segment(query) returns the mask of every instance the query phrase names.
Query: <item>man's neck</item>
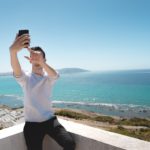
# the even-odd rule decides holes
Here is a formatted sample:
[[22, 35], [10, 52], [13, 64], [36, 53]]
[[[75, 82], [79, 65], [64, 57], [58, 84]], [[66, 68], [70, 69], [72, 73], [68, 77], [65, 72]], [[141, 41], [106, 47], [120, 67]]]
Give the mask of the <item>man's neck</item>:
[[44, 74], [43, 68], [32, 67], [32, 73], [34, 73], [38, 75], [43, 76]]

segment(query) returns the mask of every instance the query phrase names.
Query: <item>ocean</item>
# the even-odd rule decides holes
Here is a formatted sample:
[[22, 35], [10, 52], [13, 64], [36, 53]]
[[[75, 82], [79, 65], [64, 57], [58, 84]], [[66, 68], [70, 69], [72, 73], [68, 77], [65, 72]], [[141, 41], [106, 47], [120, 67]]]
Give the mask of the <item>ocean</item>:
[[[56, 83], [53, 89], [53, 94], [52, 98], [54, 107], [68, 108], [81, 109], [90, 111], [100, 113], [107, 115], [113, 115], [123, 117], [144, 117], [150, 118], [150, 70], [130, 70], [128, 71], [105, 71], [74, 73], [65, 74], [61, 74], [59, 79]], [[23, 95], [22, 91], [20, 87], [16, 82], [14, 78], [11, 75], [7, 76], [0, 76], [0, 105], [6, 105], [10, 107], [15, 108], [23, 106]]]

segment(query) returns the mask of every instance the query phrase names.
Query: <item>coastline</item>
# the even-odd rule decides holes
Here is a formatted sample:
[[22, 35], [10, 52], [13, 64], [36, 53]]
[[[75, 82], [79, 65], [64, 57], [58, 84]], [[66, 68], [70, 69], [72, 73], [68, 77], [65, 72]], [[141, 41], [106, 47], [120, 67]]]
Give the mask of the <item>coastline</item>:
[[[141, 139], [143, 140], [150, 141], [150, 119], [136, 118], [128, 118], [115, 116], [111, 116], [93, 112], [88, 111], [84, 110], [74, 109], [68, 109], [53, 107], [55, 113], [58, 117], [63, 119], [68, 120], [79, 123], [88, 125], [94, 127], [99, 128], [110, 131], [115, 132], [126, 135]], [[7, 106], [3, 105], [0, 105], [0, 129], [6, 128], [20, 123], [24, 122], [23, 107], [17, 108], [11, 108]]]
[[[110, 116], [115, 116], [129, 118], [136, 117], [141, 118], [145, 118], [150, 119], [150, 106], [148, 105], [143, 105], [129, 104], [113, 103], [109, 103], [93, 102], [92, 101], [87, 102], [80, 100], [75, 100], [71, 101], [65, 100], [67, 101], [56, 100], [52, 100], [52, 103], [53, 107], [71, 109], [84, 110], [97, 113], [104, 114]], [[0, 95], [0, 105], [5, 105], [13, 109], [19, 108], [23, 107], [23, 100], [22, 102], [23, 97], [22, 96], [14, 95]]]
[[88, 112], [94, 112], [100, 114], [104, 114], [110, 116], [116, 116], [124, 118], [131, 118], [135, 117], [140, 118], [145, 118], [150, 119], [150, 107], [148, 106], [141, 105], [127, 104], [103, 103], [98, 103], [84, 102], [80, 102], [72, 101], [74, 102], [66, 101], [53, 101], [53, 106], [58, 108], [75, 109], [80, 110], [84, 110]]

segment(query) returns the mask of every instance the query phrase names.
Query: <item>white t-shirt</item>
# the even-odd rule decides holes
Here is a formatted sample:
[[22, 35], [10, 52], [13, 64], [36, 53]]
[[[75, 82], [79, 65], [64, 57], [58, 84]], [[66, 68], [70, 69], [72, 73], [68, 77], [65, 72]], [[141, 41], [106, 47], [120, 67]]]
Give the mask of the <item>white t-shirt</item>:
[[54, 79], [54, 77], [50, 77], [47, 75], [41, 76], [34, 73], [30, 73], [28, 74], [22, 71], [22, 75], [18, 77], [15, 77], [17, 81], [21, 86], [23, 90], [24, 94], [24, 111], [25, 121], [34, 122], [40, 122], [45, 121], [49, 119], [53, 116], [54, 116], [54, 112], [52, 109], [51, 94], [52, 88], [55, 82], [59, 77], [59, 76], [58, 72], [57, 75]]

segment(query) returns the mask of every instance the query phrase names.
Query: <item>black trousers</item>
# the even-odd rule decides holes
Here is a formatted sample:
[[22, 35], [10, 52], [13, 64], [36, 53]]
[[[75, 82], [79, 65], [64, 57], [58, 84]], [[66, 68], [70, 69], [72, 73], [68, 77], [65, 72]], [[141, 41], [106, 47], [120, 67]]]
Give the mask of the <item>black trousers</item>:
[[24, 128], [24, 135], [27, 147], [28, 150], [42, 150], [42, 145], [44, 137], [47, 134], [54, 139], [57, 143], [63, 147], [63, 150], [75, 150], [75, 142], [72, 137], [70, 133], [66, 131], [66, 130], [58, 121], [56, 116], [54, 116], [54, 117], [46, 121], [38, 123], [36, 122], [26, 122]]

